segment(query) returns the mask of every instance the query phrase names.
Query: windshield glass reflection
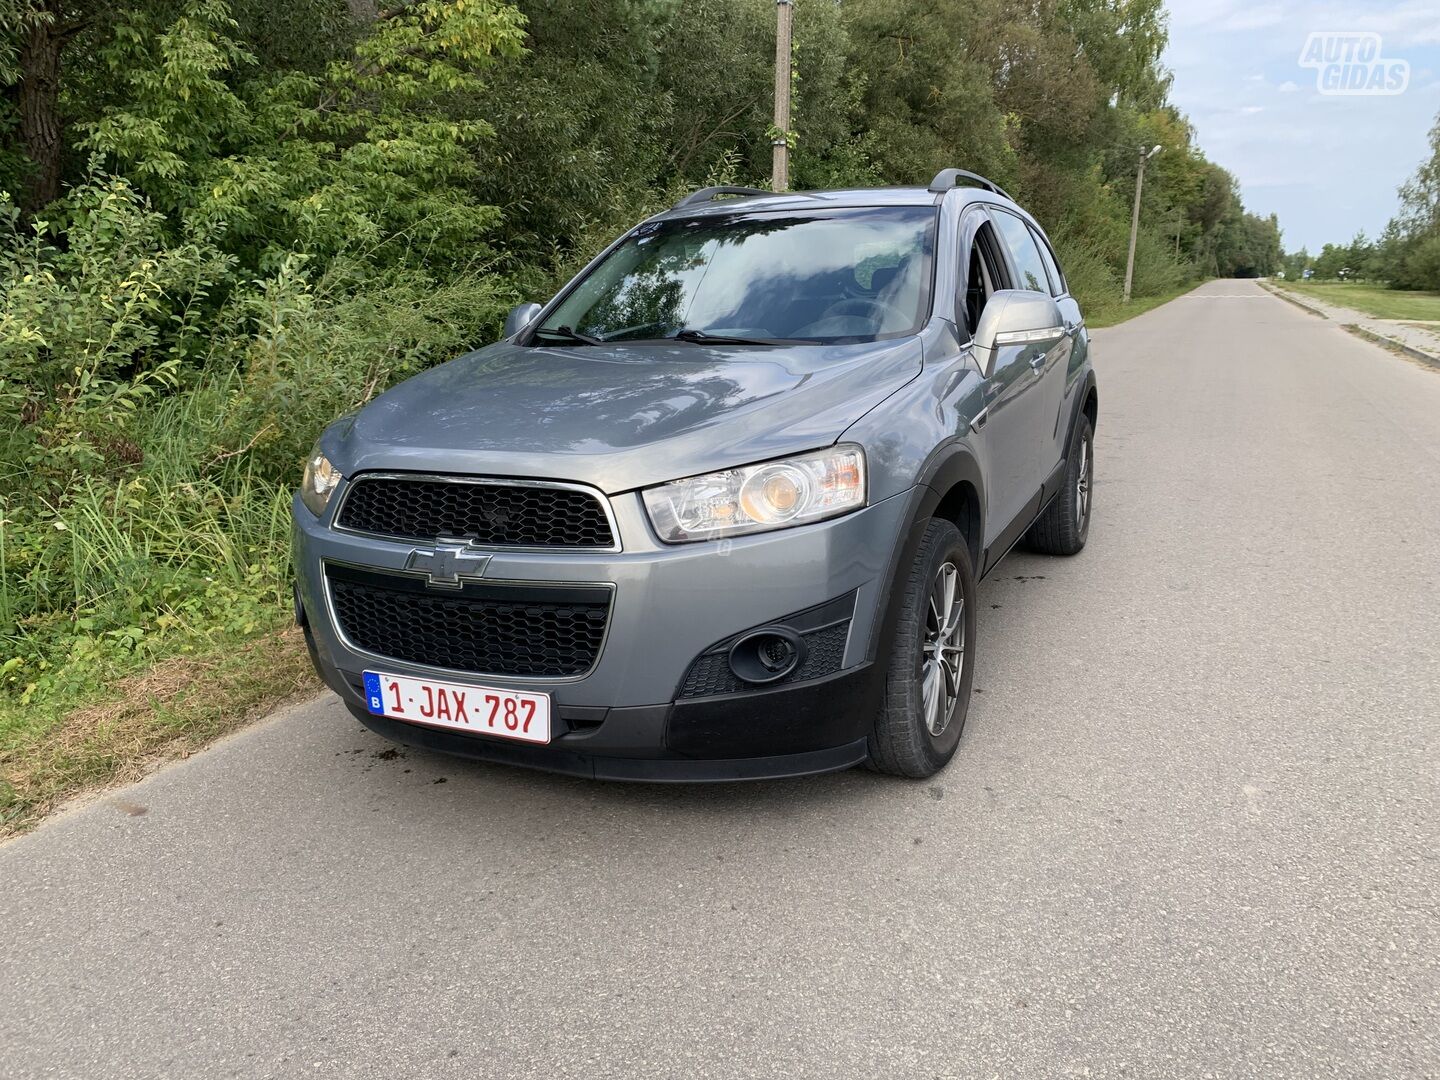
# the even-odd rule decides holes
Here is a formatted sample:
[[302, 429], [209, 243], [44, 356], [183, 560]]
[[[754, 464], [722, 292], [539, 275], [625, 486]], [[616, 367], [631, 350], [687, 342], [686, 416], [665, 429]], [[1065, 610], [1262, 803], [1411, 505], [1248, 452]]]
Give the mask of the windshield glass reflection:
[[645, 223], [581, 281], [537, 330], [532, 342], [545, 345], [657, 340], [726, 340], [762, 343], [828, 343], [873, 341], [916, 333], [929, 314], [936, 212], [932, 206], [898, 206], [719, 216]]

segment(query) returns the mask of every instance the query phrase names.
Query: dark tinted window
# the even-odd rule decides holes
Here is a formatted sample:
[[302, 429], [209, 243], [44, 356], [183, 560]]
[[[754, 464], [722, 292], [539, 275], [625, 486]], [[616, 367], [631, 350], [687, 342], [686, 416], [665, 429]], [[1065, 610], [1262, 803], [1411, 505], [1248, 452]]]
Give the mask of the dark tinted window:
[[545, 321], [542, 329], [566, 328], [605, 342], [669, 339], [682, 331], [700, 331], [717, 336], [772, 340], [867, 341], [916, 333], [930, 313], [936, 209], [932, 206], [896, 206], [717, 215], [648, 223], [637, 228], [571, 291]]
[[995, 210], [994, 217], [997, 227], [1012, 257], [1019, 279], [1015, 287], [1050, 294], [1050, 285], [1044, 262], [1026, 223], [1018, 217], [1007, 212]]
[[1002, 259], [997, 249], [993, 228], [986, 222], [978, 227], [970, 248], [969, 261], [965, 278], [964, 315], [968, 332], [973, 336], [978, 326], [979, 319], [990, 297], [997, 290], [1007, 288], [1009, 284]]
[[1032, 227], [1031, 232], [1051, 280], [1051, 291], [1053, 296], [1060, 296], [1065, 293], [1066, 287], [1057, 263], [1047, 242]]

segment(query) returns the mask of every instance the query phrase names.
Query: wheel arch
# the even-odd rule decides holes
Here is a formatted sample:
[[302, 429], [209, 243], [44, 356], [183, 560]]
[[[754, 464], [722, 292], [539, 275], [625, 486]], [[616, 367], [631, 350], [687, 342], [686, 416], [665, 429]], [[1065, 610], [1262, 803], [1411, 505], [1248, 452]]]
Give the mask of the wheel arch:
[[1072, 416], [1064, 445], [1068, 451], [1074, 436], [1074, 431], [1081, 415], [1089, 419], [1094, 431], [1098, 422], [1098, 392], [1096, 379], [1093, 370], [1086, 370], [1085, 380], [1080, 392], [1076, 396], [1076, 407]]
[[966, 540], [975, 574], [981, 574], [986, 518], [984, 488], [980, 467], [974, 456], [965, 447], [955, 447], [928, 467], [921, 481], [925, 488], [911, 523], [920, 523], [932, 517], [939, 517], [954, 523]]
[[930, 519], [938, 515], [956, 521], [952, 514], [960, 515], [965, 524], [956, 523], [966, 537], [975, 575], [979, 575], [980, 560], [983, 556], [985, 500], [981, 469], [970, 448], [953, 438], [934, 452], [919, 473], [909, 495], [910, 507], [903, 530], [897, 539], [884, 576], [887, 586], [877, 596], [877, 610], [866, 658], [872, 660], [886, 656], [894, 635], [899, 608], [897, 599]]

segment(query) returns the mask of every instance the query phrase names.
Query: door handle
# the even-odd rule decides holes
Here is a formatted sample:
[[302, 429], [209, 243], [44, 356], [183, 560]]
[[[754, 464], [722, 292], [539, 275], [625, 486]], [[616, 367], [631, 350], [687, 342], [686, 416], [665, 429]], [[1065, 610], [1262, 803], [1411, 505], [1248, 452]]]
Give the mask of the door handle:
[[1030, 360], [1030, 365], [1035, 372], [1039, 373], [1046, 365], [1047, 358], [1048, 354], [1042, 353]]

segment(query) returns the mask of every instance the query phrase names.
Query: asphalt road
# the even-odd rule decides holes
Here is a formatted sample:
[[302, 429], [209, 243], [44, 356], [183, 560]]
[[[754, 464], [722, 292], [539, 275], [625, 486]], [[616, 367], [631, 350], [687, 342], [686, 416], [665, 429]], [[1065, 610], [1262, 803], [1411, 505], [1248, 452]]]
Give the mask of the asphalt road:
[[907, 783], [859, 772], [769, 785], [690, 788], [607, 786], [390, 749], [326, 698], [284, 713], [134, 787], [64, 815], [0, 850], [0, 1075], [7, 1077], [921, 1077], [1408, 1077], [1440, 1074], [1436, 813], [1440, 656], [1440, 374], [1393, 356], [1242, 282], [1219, 282], [1096, 337], [1101, 393], [1095, 520], [1086, 552], [1070, 561], [1015, 555], [983, 586], [977, 695], [958, 757], [935, 782]]

